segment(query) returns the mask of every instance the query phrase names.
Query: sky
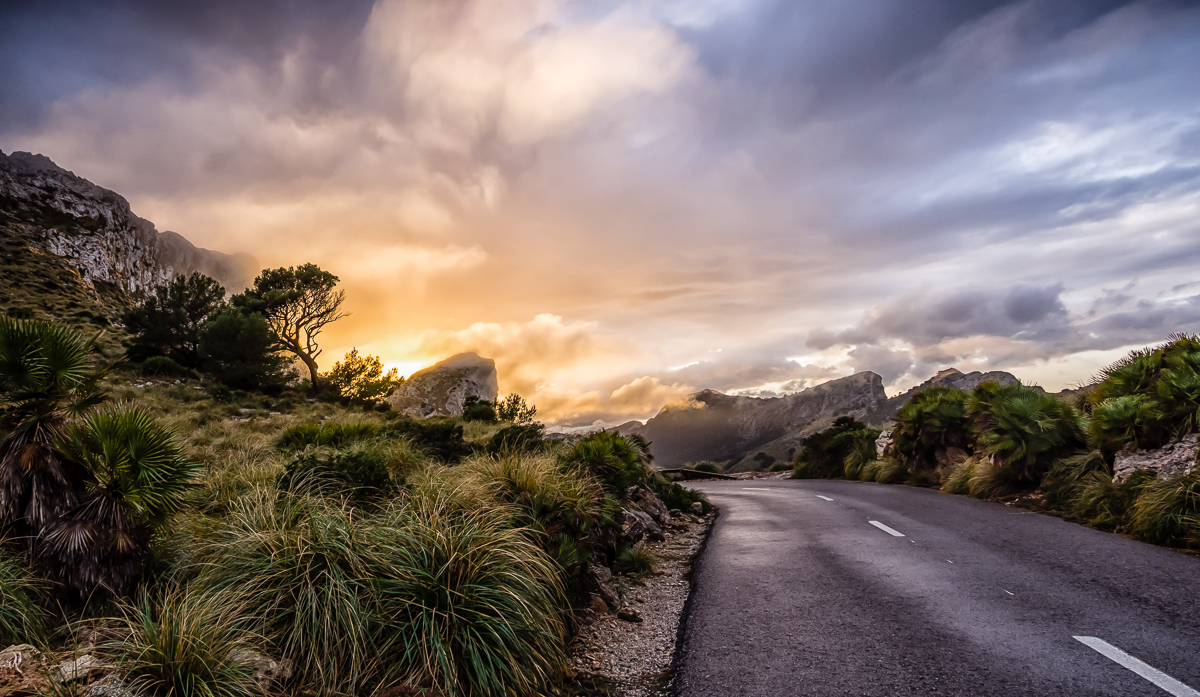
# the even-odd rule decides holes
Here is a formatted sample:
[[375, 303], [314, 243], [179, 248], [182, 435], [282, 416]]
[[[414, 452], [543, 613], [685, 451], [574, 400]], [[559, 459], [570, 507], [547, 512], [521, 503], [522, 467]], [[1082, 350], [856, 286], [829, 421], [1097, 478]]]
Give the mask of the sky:
[[164, 3], [153, 0], [49, 3], [9, 0], [0, 17], [0, 149], [34, 151], [128, 199], [136, 213], [207, 248], [252, 254], [265, 268], [314, 262], [340, 276], [351, 316], [326, 328], [324, 369], [354, 346], [407, 373], [464, 350], [496, 359], [501, 390], [530, 398], [545, 420], [567, 426], [641, 419], [699, 389], [773, 397], [864, 370], [875, 370], [893, 395], [945, 368], [1006, 371], [1051, 390], [1078, 385], [1127, 351], [1200, 326], [1200, 5], [1185, 2], [896, 0], [420, 0]]

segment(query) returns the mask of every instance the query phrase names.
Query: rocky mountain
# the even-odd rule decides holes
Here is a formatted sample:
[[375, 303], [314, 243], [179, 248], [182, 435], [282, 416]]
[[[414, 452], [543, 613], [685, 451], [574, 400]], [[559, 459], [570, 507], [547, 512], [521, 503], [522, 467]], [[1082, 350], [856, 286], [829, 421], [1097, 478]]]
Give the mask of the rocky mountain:
[[932, 387], [952, 388], [968, 391], [988, 380], [999, 382], [1004, 385], [1018, 384], [1019, 380], [1009, 372], [997, 371], [963, 373], [953, 367], [939, 372], [935, 376], [903, 393], [897, 395], [886, 400], [863, 420], [870, 425], [878, 427], [886, 425], [903, 405], [916, 393]]
[[197, 247], [176, 232], [159, 232], [152, 223], [134, 214], [125, 198], [61, 168], [45, 156], [20, 151], [7, 155], [0, 151], [0, 238], [22, 241], [37, 252], [61, 257], [78, 275], [80, 281], [99, 295], [122, 296], [128, 300], [138, 300], [154, 287], [176, 275], [198, 271], [217, 279], [232, 293], [244, 290], [258, 270], [253, 258], [246, 255], [229, 255]]
[[809, 435], [828, 428], [836, 418], [847, 415], [877, 427], [884, 426], [914, 394], [930, 387], [947, 387], [968, 390], [987, 380], [996, 380], [1004, 384], [1016, 384], [1017, 378], [1007, 372], [968, 373], [949, 368], [904, 393], [887, 398], [879, 374], [863, 372], [779, 398], [732, 396], [709, 390], [693, 394], [685, 401], [665, 407], [645, 424], [633, 420], [614, 429], [623, 434], [640, 434], [648, 440], [657, 465], [666, 469], [706, 460], [723, 463], [726, 472], [765, 470], [777, 462], [790, 462]]
[[497, 373], [494, 360], [481, 357], [474, 353], [458, 354], [410, 376], [387, 400], [400, 413], [420, 418], [462, 414], [466, 397], [471, 396], [488, 401], [495, 401], [498, 395]]
[[732, 396], [709, 390], [693, 394], [685, 401], [667, 406], [643, 425], [633, 422], [617, 428], [623, 434], [640, 434], [650, 442], [657, 466], [669, 468], [706, 459], [725, 463], [727, 472], [768, 469], [774, 462], [791, 460], [807, 436], [829, 427], [837, 417], [848, 415], [860, 419], [878, 410], [887, 399], [880, 376], [872, 372], [864, 372], [828, 382], [792, 395], [776, 398]]

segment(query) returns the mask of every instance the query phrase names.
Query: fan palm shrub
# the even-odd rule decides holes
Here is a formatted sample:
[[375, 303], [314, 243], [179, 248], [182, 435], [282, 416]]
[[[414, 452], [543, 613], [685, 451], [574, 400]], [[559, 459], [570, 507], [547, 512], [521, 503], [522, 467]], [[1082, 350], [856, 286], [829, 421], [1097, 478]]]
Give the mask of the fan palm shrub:
[[839, 478], [845, 475], [845, 461], [859, 442], [868, 443], [873, 452], [875, 442], [881, 432], [876, 429], [871, 429], [848, 415], [836, 419], [831, 427], [806, 438], [801, 451], [796, 458], [792, 478]]
[[967, 414], [967, 393], [959, 389], [935, 387], [920, 391], [898, 410], [894, 418], [893, 437], [893, 450], [911, 471], [926, 467], [937, 466], [937, 453], [953, 447], [970, 452], [973, 434], [971, 420]]
[[158, 425], [146, 410], [125, 403], [90, 413], [67, 429], [57, 449], [63, 460], [77, 464], [88, 476], [75, 506], [47, 524], [41, 534], [42, 541], [37, 560], [38, 568], [47, 576], [84, 597], [99, 589], [119, 595], [129, 593], [138, 577], [154, 536], [164, 530], [172, 515], [183, 505], [186, 494], [194, 487], [203, 465], [188, 458], [174, 433]]
[[576, 465], [595, 476], [613, 491], [622, 494], [628, 487], [645, 482], [649, 475], [649, 451], [647, 442], [638, 435], [623, 437], [614, 432], [601, 431], [583, 438], [565, 458], [568, 463]]
[[1003, 385], [990, 380], [976, 387], [967, 400], [967, 415], [974, 421], [975, 449], [990, 456], [997, 467], [1006, 468], [1019, 480], [1029, 484], [1037, 484], [1056, 459], [1083, 447], [1085, 443], [1084, 424], [1081, 416], [1071, 405], [1050, 395], [1022, 385]]
[[74, 330], [62, 325], [0, 316], [0, 432], [6, 434], [0, 442], [0, 532], [6, 531], [32, 552], [44, 527], [77, 504], [86, 473], [79, 464], [61, 457], [54, 445], [64, 434], [67, 421], [106, 399], [97, 382], [104, 373], [91, 368], [96, 339], [86, 341]]
[[1090, 428], [1091, 436], [1096, 443], [1110, 452], [1118, 451], [1127, 443], [1132, 443], [1139, 448], [1152, 447], [1162, 441], [1166, 431], [1166, 421], [1157, 401], [1147, 394], [1131, 394], [1108, 398], [1093, 407]]

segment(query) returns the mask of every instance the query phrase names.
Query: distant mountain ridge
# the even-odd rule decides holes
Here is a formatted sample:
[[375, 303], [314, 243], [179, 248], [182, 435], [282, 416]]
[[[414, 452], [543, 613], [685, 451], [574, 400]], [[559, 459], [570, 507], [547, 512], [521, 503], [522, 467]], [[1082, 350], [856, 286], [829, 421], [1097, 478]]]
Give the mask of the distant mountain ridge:
[[0, 150], [0, 236], [22, 239], [38, 250], [60, 256], [77, 271], [83, 284], [102, 294], [124, 296], [129, 301], [139, 300], [155, 287], [176, 275], [198, 271], [216, 279], [231, 293], [239, 292], [249, 285], [258, 269], [254, 258], [243, 254], [231, 255], [196, 247], [181, 235], [169, 231], [159, 232], [152, 223], [134, 214], [125, 198], [62, 168], [45, 156], [21, 151], [6, 155]]
[[645, 423], [629, 422], [615, 428], [622, 434], [638, 434], [650, 441], [656, 465], [666, 469], [710, 459], [722, 463], [726, 472], [765, 470], [776, 462], [790, 462], [801, 447], [805, 438], [829, 427], [839, 416], [850, 416], [876, 427], [884, 426], [914, 394], [930, 387], [947, 387], [968, 390], [990, 379], [1009, 385], [1019, 382], [1015, 376], [1002, 371], [964, 373], [950, 368], [903, 394], [888, 398], [879, 375], [868, 370], [779, 398], [763, 398], [727, 395], [711, 390], [701, 391], [676, 404], [668, 405]]

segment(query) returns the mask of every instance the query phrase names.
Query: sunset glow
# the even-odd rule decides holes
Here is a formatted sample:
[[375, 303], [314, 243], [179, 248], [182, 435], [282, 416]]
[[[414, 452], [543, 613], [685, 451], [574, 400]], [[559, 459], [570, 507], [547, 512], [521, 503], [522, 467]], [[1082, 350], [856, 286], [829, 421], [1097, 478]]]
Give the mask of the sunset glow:
[[1200, 329], [1200, 81], [1200, 11], [1172, 3], [892, 3], [485, 0], [267, 3], [219, 21], [216, 9], [180, 9], [132, 1], [0, 11], [11, 33], [0, 49], [9, 74], [0, 79], [0, 150], [44, 153], [61, 166], [127, 197], [136, 213], [209, 249], [252, 254], [264, 268], [313, 262], [341, 277], [350, 316], [327, 328], [321, 364], [326, 369], [354, 346], [407, 373], [468, 350], [497, 360], [501, 393], [518, 392], [537, 405], [540, 417], [567, 426], [641, 419], [699, 389], [775, 396], [866, 369], [880, 373], [891, 394], [919, 383], [940, 369], [1007, 370], [1052, 390], [1077, 384], [1132, 347], [1160, 341], [1170, 332]]

